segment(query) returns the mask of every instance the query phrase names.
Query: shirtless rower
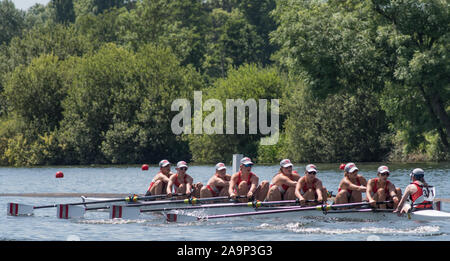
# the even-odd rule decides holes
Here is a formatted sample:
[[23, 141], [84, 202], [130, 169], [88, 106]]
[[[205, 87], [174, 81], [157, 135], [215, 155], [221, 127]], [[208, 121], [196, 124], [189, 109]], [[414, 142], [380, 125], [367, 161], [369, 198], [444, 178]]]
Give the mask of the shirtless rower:
[[[312, 164], [308, 164], [305, 168], [304, 176], [300, 178], [295, 189], [295, 196], [299, 199], [302, 206], [306, 205], [306, 201], [317, 201], [317, 203], [327, 202], [327, 194], [328, 196], [327, 190], [322, 184], [321, 180], [316, 177], [318, 171], [316, 166]], [[317, 205], [313, 202], [309, 202], [308, 205]]]
[[228, 190], [231, 198], [235, 199], [237, 195], [242, 196], [246, 196], [248, 200], [256, 200], [263, 201], [267, 194], [269, 187], [269, 181], [264, 181], [259, 184], [259, 177], [255, 173], [251, 172], [251, 169], [254, 164], [249, 157], [244, 157], [240, 162], [240, 171], [232, 175], [231, 178], [229, 188]]
[[226, 171], [227, 170], [225, 164], [221, 162], [218, 162], [215, 167], [216, 171], [214, 175], [209, 180], [206, 186], [203, 186], [201, 190], [200, 191], [200, 196], [201, 198], [205, 198], [223, 196], [228, 196], [229, 194], [228, 195], [229, 182], [231, 178], [231, 175], [227, 174]]
[[369, 202], [372, 207], [378, 207], [384, 209], [386, 208], [386, 203], [379, 206], [376, 205], [376, 202], [385, 201], [393, 201], [393, 204], [389, 203], [387, 204], [389, 208], [396, 208], [398, 204], [402, 194], [400, 188], [396, 188], [393, 183], [388, 180], [390, 174], [388, 166], [380, 166], [377, 171], [377, 178], [370, 179], [367, 184], [366, 195]]
[[171, 172], [171, 164], [168, 160], [164, 159], [159, 162], [160, 171], [155, 175], [155, 176], [152, 180], [148, 189], [145, 195], [147, 196], [152, 195], [157, 195], [166, 194], [167, 188], [170, 176], [175, 174]]
[[190, 197], [192, 193], [194, 197], [200, 197], [200, 192], [202, 185], [201, 183], [193, 184], [193, 178], [188, 174], [186, 172], [188, 168], [186, 161], [178, 161], [176, 169], [177, 173], [171, 176], [168, 183], [167, 190], [167, 196], [170, 197], [172, 196], [172, 193], [181, 194], [186, 194], [186, 197]]
[[297, 181], [300, 179], [300, 175], [295, 171], [293, 171], [293, 165], [289, 159], [283, 159], [280, 163], [280, 168], [278, 172], [272, 179], [266, 199], [266, 201], [294, 200], [295, 200], [295, 189], [297, 185]]
[[435, 192], [434, 187], [429, 185], [425, 182], [423, 169], [419, 168], [415, 168], [410, 174], [410, 178], [412, 183], [407, 186], [403, 195], [397, 207], [394, 212], [402, 214], [403, 213], [407, 213], [413, 210], [420, 209], [433, 209], [433, 201], [435, 196]]
[[344, 178], [340, 182], [338, 192], [335, 199], [335, 204], [344, 204], [349, 203], [362, 202], [362, 193], [367, 191], [366, 190], [367, 181], [363, 176], [358, 174], [359, 170], [354, 163], [347, 163], [344, 168]]

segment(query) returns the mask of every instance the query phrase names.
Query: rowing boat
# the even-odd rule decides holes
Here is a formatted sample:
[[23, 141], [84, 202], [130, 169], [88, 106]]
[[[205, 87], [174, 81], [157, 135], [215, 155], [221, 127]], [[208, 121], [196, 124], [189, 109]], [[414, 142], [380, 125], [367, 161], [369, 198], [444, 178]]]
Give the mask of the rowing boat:
[[[260, 202], [236, 203], [236, 202], [205, 204], [207, 202], [229, 199], [228, 197], [205, 198], [197, 199], [193, 198], [181, 200], [170, 200], [144, 201], [155, 198], [155, 196], [143, 197], [132, 196], [120, 199], [89, 198], [84, 197], [82, 202], [36, 206], [13, 203], [7, 203], [7, 214], [11, 216], [31, 216], [35, 209], [50, 208], [57, 207], [57, 218], [82, 218], [87, 210], [109, 209], [110, 218], [138, 219], [141, 213], [163, 213], [168, 221], [179, 220], [207, 220], [219, 218], [228, 218], [250, 216], [263, 216], [275, 214], [279, 217], [284, 219], [304, 217], [321, 217], [337, 219], [378, 220], [396, 220], [401, 219], [424, 220], [450, 220], [450, 213], [437, 210], [421, 210], [400, 216], [390, 210], [371, 209], [368, 202], [340, 204], [327, 204], [308, 207], [299, 207], [295, 201], [282, 201]], [[383, 201], [376, 204], [387, 204]]]
[[320, 219], [324, 218], [339, 221], [346, 220], [363, 221], [367, 222], [374, 221], [418, 220], [419, 221], [444, 220], [450, 220], [450, 213], [436, 210], [424, 210], [414, 211], [410, 213], [400, 215], [396, 213], [393, 213], [392, 209], [374, 209], [370, 208], [337, 210], [327, 210], [320, 206], [316, 207], [277, 207], [270, 209], [257, 209], [253, 212], [232, 213], [215, 215], [193, 215], [190, 213], [185, 213], [181, 210], [174, 210], [164, 213], [168, 222], [183, 222], [204, 221], [225, 218], [257, 217], [262, 218], [274, 215], [278, 218], [286, 221], [295, 221], [301, 218], [307, 218]]
[[[190, 213], [214, 215], [220, 214], [237, 213], [245, 211], [248, 212], [252, 212], [258, 209], [272, 209], [274, 205], [286, 207], [291, 207], [299, 204], [295, 200], [267, 202], [256, 202], [240, 203], [228, 200], [227, 202], [211, 203], [201, 203], [201, 201], [206, 199], [197, 199], [198, 203], [195, 199], [175, 200], [168, 200], [152, 201], [148, 202], [144, 201], [131, 202], [103, 203], [108, 198], [82, 197], [82, 202], [89, 202], [89, 206], [85, 206], [87, 210], [92, 210], [109, 211], [113, 205], [127, 207], [127, 209], [134, 208], [139, 208], [141, 213], [166, 213], [173, 210], [182, 211], [185, 213]], [[212, 198], [207, 198], [206, 202], [214, 200]]]
[[[169, 200], [151, 202], [121, 202], [121, 205], [127, 207], [124, 211], [131, 208], [139, 208], [141, 211], [136, 211], [130, 216], [137, 218], [138, 213], [163, 213], [168, 221], [179, 220], [179, 217], [184, 218], [186, 215], [188, 220], [206, 220], [218, 218], [249, 216], [263, 216], [277, 213], [277, 217], [284, 219], [311, 218], [327, 218], [337, 220], [354, 220], [371, 221], [412, 219], [410, 220], [421, 220], [450, 219], [450, 213], [436, 210], [423, 210], [401, 215], [393, 213], [391, 209], [374, 209], [370, 208], [358, 209], [334, 209], [333, 205], [321, 205], [313, 207], [305, 207], [295, 206], [295, 201], [258, 202], [238, 203], [220, 203], [192, 205], [186, 205], [187, 202], [181, 203], [173, 203]], [[86, 202], [100, 201], [105, 199], [99, 198], [84, 198]], [[367, 203], [363, 202], [355, 204], [367, 207]], [[352, 206], [352, 202], [344, 206]]]

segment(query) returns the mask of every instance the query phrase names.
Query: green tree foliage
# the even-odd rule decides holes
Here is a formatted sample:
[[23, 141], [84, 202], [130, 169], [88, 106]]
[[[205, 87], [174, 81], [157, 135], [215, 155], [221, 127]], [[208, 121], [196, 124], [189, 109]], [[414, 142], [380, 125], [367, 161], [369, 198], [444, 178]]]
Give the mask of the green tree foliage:
[[88, 14], [92, 14], [97, 15], [114, 8], [128, 7], [132, 7], [136, 1], [132, 0], [75, 0], [74, 3], [74, 9], [77, 17], [82, 16]]
[[383, 1], [373, 0], [373, 9], [381, 20], [380, 24], [378, 41], [391, 49], [393, 54], [390, 58], [393, 62], [390, 78], [384, 92], [383, 107], [391, 117], [395, 129], [405, 130], [405, 136], [411, 149], [418, 148], [420, 143], [425, 142], [427, 133], [432, 132], [438, 134], [446, 152], [450, 153], [450, 119], [449, 115], [450, 101], [450, 88], [448, 77], [450, 70], [450, 61], [448, 57], [450, 49], [450, 33], [448, 29], [450, 25], [450, 15], [447, 1], [434, 0], [414, 1], [409, 0], [395, 1]]
[[54, 10], [55, 14], [55, 22], [65, 24], [69, 23], [73, 23], [75, 20], [75, 13], [74, 9], [73, 2], [72, 0], [51, 0], [50, 4]]
[[50, 55], [44, 55], [33, 60], [29, 66], [19, 65], [7, 79], [4, 93], [6, 97], [12, 116], [23, 120], [39, 133], [55, 129], [62, 118], [61, 111], [61, 101], [66, 97], [60, 70], [61, 65], [57, 57]]
[[95, 55], [82, 59], [76, 69], [72, 85], [68, 91], [68, 97], [63, 101], [64, 117], [61, 124], [61, 133], [60, 140], [70, 160], [81, 163], [100, 162], [127, 163], [148, 160], [156, 161], [164, 155], [170, 156], [163, 151], [171, 152], [175, 147], [178, 151], [170, 155], [187, 154], [180, 149], [184, 146], [175, 135], [171, 135], [170, 127], [171, 117], [175, 114], [170, 111], [170, 105], [173, 100], [180, 97], [186, 97], [193, 88], [201, 88], [201, 81], [195, 72], [190, 68], [180, 67], [179, 62], [168, 49], [145, 46], [136, 54], [114, 45], [110, 44], [100, 49]]
[[52, 9], [50, 5], [45, 6], [41, 4], [35, 4], [28, 9], [25, 16], [25, 27], [26, 29], [30, 29], [34, 27], [41, 26], [51, 21], [52, 23], [55, 19], [54, 18], [55, 13], [53, 11], [53, 7]]
[[[382, 92], [382, 107], [393, 120], [395, 125], [394, 129], [406, 129], [411, 143], [414, 138], [424, 136], [427, 131], [434, 131], [440, 134], [442, 144], [448, 148], [448, 105], [449, 97], [448, 79], [443, 75], [448, 75], [448, 5], [442, 1], [345, 1], [300, 1], [284, 0], [279, 2], [274, 14], [280, 25], [273, 34], [273, 39], [281, 48], [277, 55], [280, 65], [292, 75], [302, 75], [315, 98], [342, 93], [354, 94], [360, 90], [365, 90], [370, 96]], [[421, 141], [417, 139], [416, 146]]]
[[[277, 162], [286, 156], [298, 161], [370, 161], [386, 159], [395, 160], [448, 160], [450, 135], [449, 36], [449, 6], [446, 0], [226, 0], [52, 0], [46, 6], [37, 4], [27, 11], [18, 11], [10, 0], [0, 0], [0, 164], [17, 165], [159, 162], [160, 158], [194, 160], [198, 162], [222, 161], [237, 152], [246, 154], [261, 162]], [[183, 98], [193, 101], [193, 91], [203, 91], [203, 99], [219, 99], [225, 107], [225, 99], [265, 99], [280, 98], [282, 132], [278, 143], [270, 146], [260, 145], [261, 134], [173, 135], [170, 122], [178, 112], [171, 112], [172, 101]]]
[[21, 35], [21, 31], [24, 27], [24, 19], [25, 15], [23, 11], [16, 9], [14, 3], [9, 0], [0, 0], [0, 45], [4, 44], [8, 44], [11, 39], [15, 36]]
[[[236, 69], [230, 69], [227, 74], [227, 78], [221, 78], [216, 81], [210, 89], [206, 90], [203, 96], [203, 101], [210, 99], [216, 99], [221, 101], [223, 112], [223, 134], [214, 134], [188, 135], [189, 144], [194, 162], [208, 162], [213, 163], [225, 159], [230, 159], [234, 153], [242, 153], [256, 159], [260, 140], [264, 136], [259, 133], [255, 134], [249, 134], [249, 126], [248, 107], [245, 117], [245, 134], [238, 134], [236, 121], [237, 117], [235, 112], [234, 134], [226, 134], [226, 99], [242, 99], [244, 102], [250, 99], [254, 99], [259, 105], [259, 99], [264, 99], [268, 100], [268, 117], [270, 117], [270, 103], [271, 99], [280, 99], [283, 86], [283, 82], [276, 69], [272, 68], [261, 68], [255, 65], [244, 65]], [[203, 119], [212, 112], [204, 111], [204, 115]]]
[[199, 69], [204, 51], [204, 30], [208, 25], [206, 21], [207, 16], [201, 5], [201, 2], [196, 0], [181, 0], [177, 1], [167, 0], [144, 0], [136, 3], [136, 7], [130, 11], [128, 16], [124, 18], [125, 30], [122, 35], [133, 49], [137, 50], [139, 46], [150, 42], [164, 47], [170, 47], [173, 51], [181, 60], [183, 65], [192, 64]]
[[208, 44], [203, 69], [207, 75], [213, 78], [225, 77], [229, 66], [237, 67], [245, 63], [256, 63], [260, 61], [261, 53], [261, 48], [263, 45], [263, 39], [258, 35], [254, 26], [249, 23], [238, 9], [233, 9], [231, 13], [221, 9], [214, 9], [211, 14], [212, 24], [212, 29], [207, 35]]
[[261, 54], [258, 62], [263, 65], [267, 65], [272, 63], [271, 58], [272, 54], [277, 50], [277, 46], [270, 42], [270, 33], [277, 28], [275, 21], [272, 16], [271, 12], [276, 8], [276, 0], [240, 0], [239, 3], [239, 9], [244, 15], [246, 19], [249, 23], [255, 27], [257, 34], [261, 37], [263, 41], [263, 45], [261, 49]]
[[316, 162], [381, 161], [385, 159], [389, 151], [389, 142], [386, 138], [388, 130], [384, 114], [376, 98], [363, 92], [359, 92], [355, 95], [343, 94], [331, 95], [323, 100], [315, 99], [304, 85], [297, 84], [292, 87], [295, 91], [284, 97], [282, 107], [287, 118], [285, 123], [286, 139], [283, 154], [287, 157], [299, 162]]
[[0, 125], [0, 136], [8, 140], [0, 149], [3, 153], [3, 161], [11, 165], [32, 165], [57, 163], [60, 158], [60, 150], [58, 141], [54, 133], [62, 119], [62, 110], [61, 103], [65, 97], [67, 84], [65, 74], [67, 70], [65, 65], [54, 56], [45, 54], [37, 58], [33, 59], [29, 65], [19, 65], [7, 78], [4, 93], [9, 109], [8, 113], [4, 115]]
[[19, 37], [13, 38], [9, 46], [4, 53], [6, 57], [6, 63], [8, 67], [8, 71], [12, 71], [16, 66], [29, 64], [31, 60], [43, 54], [51, 54], [58, 57], [60, 60], [64, 60], [72, 56], [80, 56], [91, 51], [92, 47], [85, 36], [79, 34], [73, 26], [65, 26], [61, 24], [46, 23], [23, 32], [23, 35], [20, 39]]

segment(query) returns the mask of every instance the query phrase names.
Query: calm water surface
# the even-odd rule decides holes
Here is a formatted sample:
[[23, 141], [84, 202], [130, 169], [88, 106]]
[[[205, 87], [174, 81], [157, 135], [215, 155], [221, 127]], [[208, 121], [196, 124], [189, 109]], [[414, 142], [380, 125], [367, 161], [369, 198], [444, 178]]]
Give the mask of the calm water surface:
[[[419, 222], [406, 220], [369, 222], [355, 221], [338, 221], [326, 219], [310, 219], [286, 220], [275, 216], [238, 218], [182, 224], [176, 223], [167, 223], [157, 216], [143, 215], [141, 219], [132, 221], [108, 220], [108, 212], [88, 212], [82, 220], [61, 220], [56, 218], [56, 209], [37, 209], [32, 217], [11, 217], [6, 215], [6, 203], [13, 202], [35, 205], [43, 205], [61, 203], [80, 202], [79, 198], [56, 198], [0, 197], [0, 204], [4, 209], [0, 211], [0, 240], [87, 240], [92, 241], [127, 240], [154, 240], [185, 241], [210, 240], [214, 241], [297, 240], [320, 241], [338, 240], [355, 240], [359, 241], [372, 240], [405, 241], [446, 241], [450, 240], [450, 221], [441, 221]], [[157, 166], [151, 166], [149, 171], [142, 171], [140, 166], [105, 166], [75, 167], [18, 168], [0, 168], [0, 193], [54, 193], [58, 192], [89, 193], [144, 193], [153, 177], [158, 171]], [[450, 198], [450, 163], [441, 163], [437, 164], [390, 164], [391, 173], [390, 180], [403, 190], [409, 182], [409, 173], [413, 168], [420, 167], [426, 171], [426, 181], [430, 184], [435, 185], [438, 198]], [[319, 172], [318, 177], [329, 190], [336, 193], [338, 184], [343, 175], [336, 164], [318, 164]], [[209, 166], [191, 166], [188, 171], [196, 182], [206, 183], [214, 171], [214, 165]], [[278, 171], [279, 166], [254, 166], [253, 171], [263, 180], [269, 180]], [[357, 164], [362, 175], [368, 179], [376, 176], [377, 163]], [[55, 179], [56, 171], [64, 171], [65, 178]], [[450, 203], [443, 203], [442, 207], [443, 211], [450, 211]], [[304, 164], [297, 164], [294, 169], [303, 172]]]

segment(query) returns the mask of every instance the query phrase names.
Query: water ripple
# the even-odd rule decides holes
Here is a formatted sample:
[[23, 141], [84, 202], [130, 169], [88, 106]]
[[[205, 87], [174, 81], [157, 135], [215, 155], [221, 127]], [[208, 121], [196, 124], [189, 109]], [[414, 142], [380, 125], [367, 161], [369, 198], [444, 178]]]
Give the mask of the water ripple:
[[263, 230], [277, 231], [281, 230], [285, 230], [296, 233], [307, 234], [324, 234], [331, 235], [354, 234], [369, 234], [392, 235], [411, 235], [434, 236], [443, 234], [440, 230], [440, 226], [423, 226], [407, 228], [372, 227], [351, 228], [339, 229], [328, 228], [314, 227], [308, 227], [307, 224], [298, 222], [296, 223], [291, 223], [279, 225], [264, 223], [258, 226], [256, 229]]

